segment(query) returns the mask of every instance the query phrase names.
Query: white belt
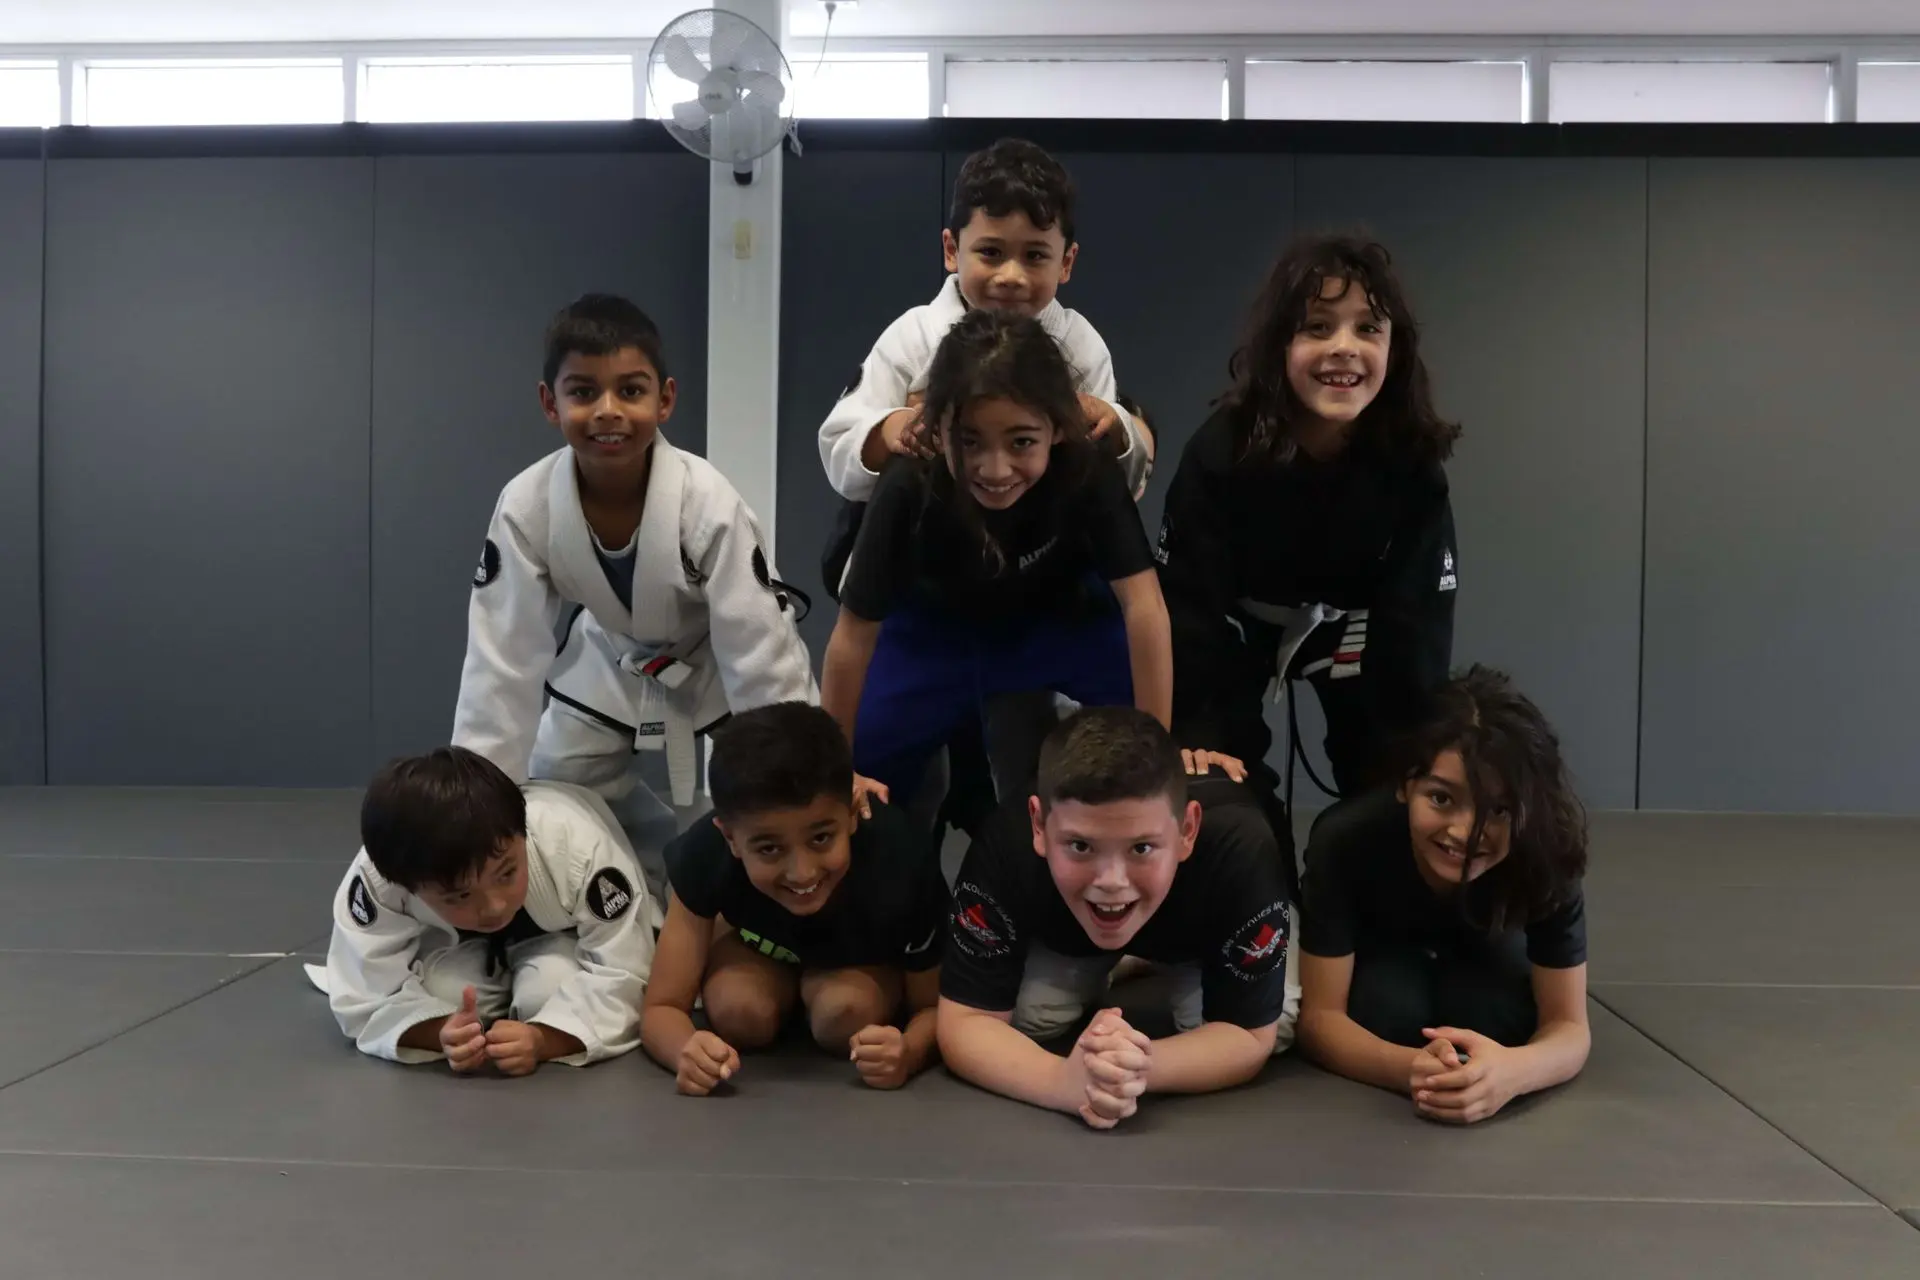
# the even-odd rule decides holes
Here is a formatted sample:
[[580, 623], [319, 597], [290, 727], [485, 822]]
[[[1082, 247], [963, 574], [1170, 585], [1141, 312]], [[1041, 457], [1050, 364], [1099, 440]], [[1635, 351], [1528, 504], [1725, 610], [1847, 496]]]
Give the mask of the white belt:
[[[1368, 610], [1346, 610], [1323, 604], [1300, 606], [1281, 606], [1249, 599], [1236, 601], [1239, 609], [1250, 617], [1281, 629], [1274, 682], [1271, 687], [1274, 702], [1280, 702], [1285, 697], [1287, 686], [1286, 673], [1301, 645], [1321, 623], [1347, 619], [1347, 629], [1342, 641], [1342, 653], [1309, 665], [1300, 674], [1308, 677], [1323, 669], [1331, 669], [1331, 678], [1341, 678], [1359, 674], [1358, 650], [1364, 648]], [[1354, 660], [1342, 661], [1349, 650]]]
[[633, 727], [635, 751], [664, 751], [674, 806], [684, 807], [693, 804], [697, 785], [696, 718], [700, 709], [692, 704], [700, 684], [681, 692], [695, 674], [695, 668], [683, 659], [646, 650], [597, 626], [588, 627], [583, 618], [570, 633], [547, 678], [555, 692], [603, 717], [617, 719]]

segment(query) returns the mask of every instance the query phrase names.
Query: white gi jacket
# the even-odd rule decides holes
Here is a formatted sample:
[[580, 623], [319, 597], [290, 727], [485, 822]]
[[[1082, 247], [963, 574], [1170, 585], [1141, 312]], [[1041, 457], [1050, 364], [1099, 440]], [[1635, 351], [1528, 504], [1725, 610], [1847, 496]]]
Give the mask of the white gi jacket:
[[[540, 782], [526, 785], [527, 914], [549, 934], [574, 933], [578, 971], [569, 975], [536, 1011], [539, 1022], [579, 1038], [585, 1051], [556, 1061], [576, 1066], [625, 1053], [638, 1044], [641, 1000], [654, 953], [651, 903], [636, 857], [605, 803], [595, 793], [567, 784]], [[416, 896], [381, 877], [362, 848], [336, 894], [326, 976], [330, 1006], [343, 1032], [369, 1055], [406, 1063], [432, 1061], [441, 1053], [399, 1047], [400, 1036], [418, 1023], [458, 1012], [460, 990], [432, 991], [423, 979], [434, 953], [459, 945], [459, 933]]]
[[[777, 579], [755, 517], [729, 482], [707, 461], [679, 450], [657, 435], [644, 511], [637, 535], [631, 611], [622, 605], [595, 554], [591, 531], [583, 515], [572, 451], [563, 447], [523, 471], [504, 487], [492, 517], [471, 599], [468, 643], [451, 741], [486, 757], [517, 781], [525, 781], [542, 711], [542, 689], [635, 738], [635, 749], [666, 750], [675, 805], [692, 804], [697, 774], [693, 735], [729, 713], [779, 701], [819, 701], [809, 657], [795, 623], [794, 593]], [[556, 653], [556, 634], [568, 602], [584, 606]]]
[[[967, 311], [956, 275], [951, 275], [932, 301], [910, 309], [886, 328], [861, 366], [856, 377], [820, 428], [818, 440], [823, 465], [835, 490], [849, 501], [864, 502], [870, 497], [879, 475], [863, 465], [860, 453], [871, 428], [896, 409], [903, 408], [908, 394], [925, 391], [928, 370], [939, 342]], [[1136, 423], [1116, 402], [1117, 392], [1110, 353], [1096, 330], [1077, 313], [1060, 305], [1056, 298], [1035, 317], [1062, 348], [1081, 392], [1113, 404], [1128, 441], [1121, 459], [1131, 491], [1138, 497], [1146, 482], [1149, 460]]]

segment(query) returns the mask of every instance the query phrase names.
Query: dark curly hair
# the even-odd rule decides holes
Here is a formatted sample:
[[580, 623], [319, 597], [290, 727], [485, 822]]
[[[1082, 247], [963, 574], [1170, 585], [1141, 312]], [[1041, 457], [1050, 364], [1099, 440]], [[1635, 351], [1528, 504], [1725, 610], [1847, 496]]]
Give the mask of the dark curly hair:
[[1068, 247], [1075, 243], [1075, 185], [1064, 167], [1042, 147], [1024, 139], [1004, 138], [968, 156], [957, 175], [952, 194], [947, 227], [956, 238], [971, 221], [976, 209], [993, 218], [1004, 217], [1017, 210], [1025, 214], [1035, 227], [1044, 230], [1058, 226]]
[[996, 574], [1004, 568], [1004, 554], [988, 529], [969, 487], [954, 478], [965, 474], [960, 419], [969, 405], [984, 399], [1005, 398], [1042, 414], [1060, 435], [1051, 452], [1047, 470], [1055, 487], [1069, 491], [1084, 481], [1093, 463], [1094, 447], [1087, 440], [1088, 425], [1080, 406], [1073, 373], [1059, 345], [1036, 319], [992, 310], [969, 310], [944, 336], [931, 361], [921, 414], [946, 456], [946, 463], [922, 464], [926, 484], [936, 499], [952, 506], [964, 526], [977, 537], [987, 569]]
[[1341, 282], [1339, 297], [1358, 286], [1376, 315], [1391, 322], [1388, 367], [1379, 393], [1358, 419], [1355, 438], [1384, 454], [1437, 463], [1448, 458], [1461, 428], [1440, 418], [1432, 405], [1429, 378], [1420, 351], [1420, 330], [1385, 248], [1377, 243], [1345, 235], [1313, 235], [1295, 240], [1279, 258], [1251, 309], [1243, 339], [1228, 363], [1232, 386], [1215, 403], [1237, 411], [1237, 436], [1243, 458], [1284, 462], [1293, 457], [1297, 427], [1304, 410], [1287, 376], [1288, 348], [1329, 281]]
[[1514, 688], [1506, 674], [1477, 664], [1435, 691], [1426, 720], [1400, 743], [1398, 776], [1406, 781], [1425, 775], [1442, 752], [1459, 751], [1474, 805], [1474, 826], [1465, 847], [1477, 848], [1488, 817], [1502, 807], [1510, 816], [1509, 854], [1459, 895], [1459, 905], [1475, 924], [1497, 933], [1542, 919], [1563, 903], [1584, 875], [1587, 863], [1587, 820], [1562, 757], [1559, 740], [1537, 706]]

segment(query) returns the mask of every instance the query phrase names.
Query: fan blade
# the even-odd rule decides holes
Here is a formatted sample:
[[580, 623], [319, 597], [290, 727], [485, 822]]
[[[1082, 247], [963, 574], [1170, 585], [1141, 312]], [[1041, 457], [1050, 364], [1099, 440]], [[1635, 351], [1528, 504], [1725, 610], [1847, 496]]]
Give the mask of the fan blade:
[[706, 75], [709, 68], [700, 59], [685, 36], [676, 32], [669, 35], [662, 45], [662, 55], [667, 67], [678, 77], [697, 86]]
[[728, 13], [724, 18], [731, 19], [717, 22], [708, 47], [713, 68], [734, 67], [741, 50], [755, 29], [744, 19]]
[[786, 91], [782, 82], [778, 77], [761, 72], [750, 72], [742, 75], [740, 83], [743, 90], [758, 96], [776, 108], [784, 99]]
[[702, 128], [708, 123], [710, 116], [707, 110], [697, 101], [675, 103], [672, 108], [672, 116], [675, 124], [689, 130], [697, 130]]

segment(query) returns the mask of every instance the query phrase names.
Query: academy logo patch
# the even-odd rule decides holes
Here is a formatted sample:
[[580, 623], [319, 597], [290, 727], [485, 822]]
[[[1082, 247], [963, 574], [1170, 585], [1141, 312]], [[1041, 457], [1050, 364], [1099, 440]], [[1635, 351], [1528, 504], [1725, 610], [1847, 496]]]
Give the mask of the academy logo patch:
[[1438, 591], [1455, 591], [1457, 584], [1454, 556], [1450, 549], [1443, 549], [1442, 568], [1442, 574], [1439, 580]]
[[501, 558], [499, 550], [494, 541], [490, 538], [485, 541], [479, 563], [475, 570], [472, 581], [475, 588], [483, 588], [496, 580], [501, 570]]
[[349, 915], [359, 924], [364, 927], [370, 927], [378, 918], [378, 908], [362, 877], [356, 874], [349, 883], [346, 896], [346, 905]]
[[990, 959], [1009, 954], [1017, 935], [1005, 913], [990, 895], [971, 882], [957, 884], [954, 895], [951, 940], [964, 953], [979, 959]]
[[587, 897], [589, 910], [602, 921], [611, 922], [617, 919], [630, 908], [634, 900], [632, 886], [620, 870], [609, 867], [597, 871], [589, 885]]
[[1221, 955], [1224, 965], [1237, 979], [1250, 982], [1266, 977], [1285, 964], [1289, 939], [1289, 915], [1286, 901], [1277, 901], [1270, 904], [1238, 929], [1222, 948]]

